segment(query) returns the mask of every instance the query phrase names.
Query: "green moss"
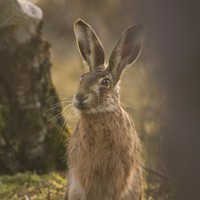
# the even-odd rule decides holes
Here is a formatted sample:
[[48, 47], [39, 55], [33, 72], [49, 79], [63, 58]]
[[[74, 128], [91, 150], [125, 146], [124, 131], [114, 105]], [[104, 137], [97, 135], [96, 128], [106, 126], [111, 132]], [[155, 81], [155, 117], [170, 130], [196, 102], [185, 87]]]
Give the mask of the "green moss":
[[58, 200], [62, 199], [62, 198], [64, 194], [64, 187], [66, 183], [65, 178], [56, 173], [53, 173], [45, 175], [40, 176], [36, 174], [27, 172], [27, 173], [22, 174], [18, 174], [14, 176], [1, 176], [0, 179], [0, 199], [3, 200], [24, 200], [26, 195], [29, 199], [34, 200], [46, 200], [44, 199]]

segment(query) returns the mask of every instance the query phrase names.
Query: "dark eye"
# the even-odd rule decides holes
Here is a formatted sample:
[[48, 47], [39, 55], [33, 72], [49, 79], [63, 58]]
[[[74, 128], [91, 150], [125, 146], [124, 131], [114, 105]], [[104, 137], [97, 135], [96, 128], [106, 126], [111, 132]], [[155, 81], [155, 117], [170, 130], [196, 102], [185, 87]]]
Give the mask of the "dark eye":
[[110, 81], [109, 78], [104, 78], [101, 83], [101, 85], [108, 87], [110, 85]]

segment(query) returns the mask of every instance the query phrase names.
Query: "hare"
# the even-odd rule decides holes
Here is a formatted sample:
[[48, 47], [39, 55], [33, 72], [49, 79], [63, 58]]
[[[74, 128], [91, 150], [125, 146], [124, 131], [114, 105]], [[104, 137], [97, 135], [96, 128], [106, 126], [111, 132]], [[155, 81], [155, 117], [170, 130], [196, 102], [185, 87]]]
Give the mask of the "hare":
[[135, 62], [140, 54], [142, 48], [144, 37], [144, 30], [142, 26], [138, 25], [127, 28], [122, 34], [111, 54], [109, 62], [106, 66], [105, 62], [104, 49], [94, 30], [83, 20], [79, 19], [74, 23], [74, 30], [78, 47], [81, 55], [83, 59], [89, 67], [89, 72], [81, 75], [79, 88], [73, 98], [73, 104], [79, 114], [79, 119], [74, 132], [70, 140], [68, 148], [68, 159], [69, 163], [68, 184], [64, 200], [140, 200], [142, 181], [141, 158], [141, 144], [135, 129], [134, 123], [128, 113], [124, 111], [120, 104], [119, 87], [120, 78], [124, 69], [129, 65]]

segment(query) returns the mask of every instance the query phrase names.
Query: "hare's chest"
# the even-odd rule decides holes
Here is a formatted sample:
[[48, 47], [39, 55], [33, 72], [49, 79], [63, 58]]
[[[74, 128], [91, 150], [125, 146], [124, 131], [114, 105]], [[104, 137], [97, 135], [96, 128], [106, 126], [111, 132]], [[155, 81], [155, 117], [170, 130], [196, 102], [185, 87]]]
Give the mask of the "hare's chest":
[[119, 142], [116, 141], [116, 139], [111, 132], [107, 130], [108, 131], [99, 131], [98, 133], [90, 134], [85, 134], [81, 141], [80, 148], [86, 160], [91, 161], [94, 165], [98, 166], [99, 164], [101, 168], [103, 167], [107, 167], [107, 169], [112, 162], [113, 164], [113, 160], [112, 159], [116, 157], [114, 156], [119, 156], [120, 152], [119, 149], [121, 149]]
[[[104, 180], [102, 178], [103, 176], [108, 177], [108, 174], [116, 175], [115, 172], [119, 173], [120, 172], [114, 169], [121, 167], [121, 169], [124, 169], [124, 163], [127, 162], [123, 159], [128, 157], [125, 154], [129, 152], [124, 149], [128, 146], [123, 144], [122, 140], [125, 138], [116, 138], [111, 132], [107, 131], [103, 132], [102, 130], [97, 133], [89, 134], [83, 134], [85, 135], [78, 134], [79, 138], [78, 137], [73, 145], [75, 151], [71, 155], [73, 158], [73, 166], [77, 166], [76, 167], [80, 173], [84, 172], [85, 176], [91, 176], [93, 177], [97, 176], [101, 176], [100, 180]], [[97, 181], [98, 177], [96, 177]]]
[[[84, 134], [77, 132], [74, 136], [71, 141], [70, 159], [70, 163], [71, 169], [79, 181], [83, 188], [86, 193], [92, 197], [87, 199], [95, 199], [100, 200], [110, 198], [108, 199], [113, 199], [117, 187], [122, 188], [122, 183], [126, 176], [126, 171], [130, 170], [131, 163], [129, 157], [129, 144], [127, 144], [130, 140], [131, 139], [126, 139], [126, 135], [118, 132], [117, 138], [115, 132], [107, 130], [96, 132], [90, 133], [84, 132]], [[95, 191], [95, 194], [94, 194], [90, 191]], [[126, 144], [124, 144], [125, 139], [126, 140]], [[105, 194], [105, 197], [101, 196]]]

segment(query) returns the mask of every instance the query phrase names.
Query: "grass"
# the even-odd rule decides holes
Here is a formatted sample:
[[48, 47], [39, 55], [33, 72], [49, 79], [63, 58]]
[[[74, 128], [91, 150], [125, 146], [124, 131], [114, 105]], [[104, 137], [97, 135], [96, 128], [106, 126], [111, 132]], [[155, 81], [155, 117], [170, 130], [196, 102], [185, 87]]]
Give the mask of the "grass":
[[[27, 172], [25, 173], [20, 173], [13, 176], [3, 175], [5, 176], [0, 176], [0, 200], [60, 200], [63, 198], [65, 189], [66, 181], [62, 175], [58, 173], [52, 173], [44, 175], [38, 175], [34, 173]], [[164, 181], [155, 176], [150, 176], [152, 175], [146, 177], [147, 179], [146, 183], [144, 186], [144, 191], [142, 200], [168, 200], [172, 199], [172, 196], [174, 188], [173, 184], [169, 182]]]
[[59, 200], [63, 198], [65, 188], [64, 187], [66, 184], [65, 178], [63, 178], [60, 174], [56, 173], [52, 173], [45, 175], [38, 175], [33, 173], [28, 172], [21, 174], [22, 173], [17, 174], [14, 176], [7, 176], [9, 175], [0, 176], [0, 199], [3, 200]]

